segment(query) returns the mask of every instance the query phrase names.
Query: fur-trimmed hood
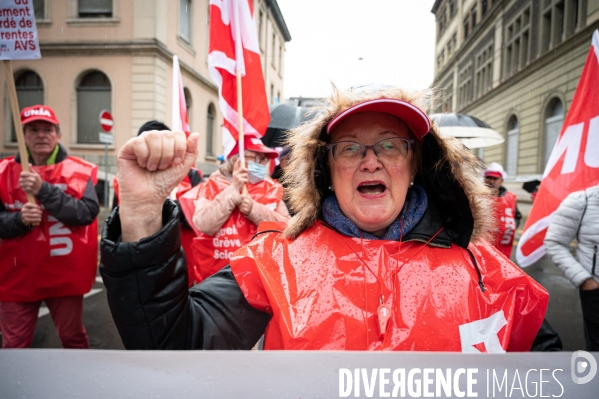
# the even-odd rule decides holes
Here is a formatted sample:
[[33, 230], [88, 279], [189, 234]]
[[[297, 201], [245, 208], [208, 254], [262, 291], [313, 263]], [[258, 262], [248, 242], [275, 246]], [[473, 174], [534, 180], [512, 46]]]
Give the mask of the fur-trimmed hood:
[[[432, 124], [431, 131], [423, 138], [422, 149], [422, 163], [413, 183], [424, 187], [430, 202], [439, 211], [442, 223], [454, 243], [463, 247], [467, 246], [469, 241], [476, 241], [482, 238], [488, 239], [494, 223], [492, 208], [493, 201], [489, 190], [479, 179], [483, 166], [479, 159], [456, 138], [441, 137], [438, 126]], [[393, 98], [412, 103], [427, 113], [431, 97], [429, 92], [411, 92], [395, 87], [387, 87], [383, 89], [367, 91], [341, 91], [334, 88], [332, 96], [324, 103], [311, 109], [315, 114], [314, 118], [291, 131], [288, 137], [288, 145], [291, 149], [289, 162], [284, 173], [283, 181], [287, 188], [287, 196], [288, 202], [295, 214], [288, 224], [285, 235], [291, 237], [296, 237], [318, 219], [322, 219], [321, 210], [324, 199], [331, 194], [327, 152], [326, 147], [330, 138], [326, 131], [326, 126], [332, 118], [350, 107], [366, 100], [378, 98]]]

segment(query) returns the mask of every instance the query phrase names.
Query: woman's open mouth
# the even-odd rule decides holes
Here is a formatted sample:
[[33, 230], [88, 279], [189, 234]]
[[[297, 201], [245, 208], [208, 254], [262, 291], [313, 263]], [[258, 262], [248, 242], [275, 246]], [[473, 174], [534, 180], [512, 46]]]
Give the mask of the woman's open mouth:
[[388, 188], [381, 182], [364, 182], [360, 183], [357, 189], [360, 193], [369, 196], [375, 196], [383, 194]]

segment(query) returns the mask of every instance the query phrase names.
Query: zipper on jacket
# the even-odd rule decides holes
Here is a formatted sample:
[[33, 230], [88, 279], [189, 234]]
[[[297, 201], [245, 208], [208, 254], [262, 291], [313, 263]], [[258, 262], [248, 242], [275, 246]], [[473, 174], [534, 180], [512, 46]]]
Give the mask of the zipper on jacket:
[[591, 274], [594, 275], [595, 275], [596, 262], [597, 254], [597, 249], [598, 245], [596, 243], [594, 246], [593, 258]]

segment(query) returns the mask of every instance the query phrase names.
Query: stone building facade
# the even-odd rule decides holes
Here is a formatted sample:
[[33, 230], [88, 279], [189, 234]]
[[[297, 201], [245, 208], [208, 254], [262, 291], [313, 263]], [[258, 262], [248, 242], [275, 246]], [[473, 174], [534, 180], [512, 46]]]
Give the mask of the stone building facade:
[[[517, 191], [523, 181], [540, 178], [560, 131], [566, 114], [569, 108], [589, 50], [593, 31], [599, 27], [599, 0], [436, 0], [432, 9], [437, 23], [435, 77], [434, 81], [440, 95], [433, 108], [434, 112], [455, 112], [473, 115], [486, 122], [506, 138], [503, 144], [474, 151], [487, 163], [494, 161], [502, 164], [509, 176], [506, 180], [507, 188]], [[525, 194], [520, 190], [519, 199]]]

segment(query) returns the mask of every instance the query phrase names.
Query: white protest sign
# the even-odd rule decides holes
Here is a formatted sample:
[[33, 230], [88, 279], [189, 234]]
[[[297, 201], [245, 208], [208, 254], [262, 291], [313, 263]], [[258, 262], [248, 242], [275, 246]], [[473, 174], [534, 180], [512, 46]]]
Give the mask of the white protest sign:
[[41, 59], [33, 4], [33, 0], [0, 0], [0, 60]]

